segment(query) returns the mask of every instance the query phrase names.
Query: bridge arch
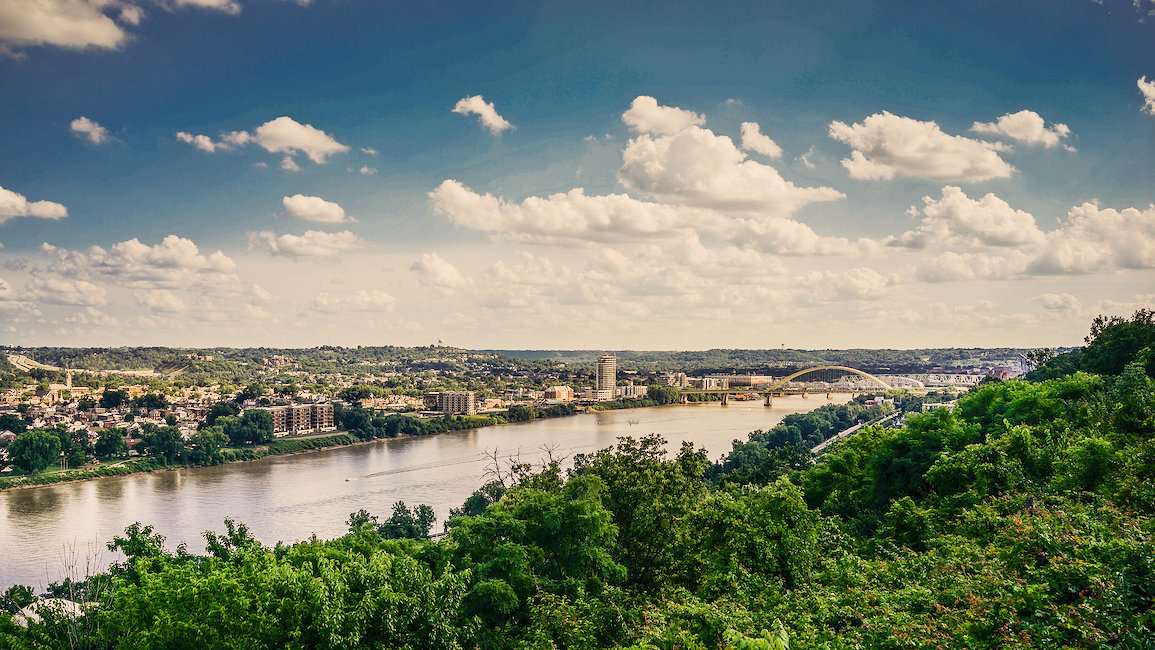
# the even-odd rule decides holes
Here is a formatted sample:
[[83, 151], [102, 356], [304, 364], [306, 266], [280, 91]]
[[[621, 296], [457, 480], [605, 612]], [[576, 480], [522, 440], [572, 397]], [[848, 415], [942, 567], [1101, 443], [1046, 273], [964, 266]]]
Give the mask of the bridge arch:
[[833, 370], [844, 371], [861, 376], [878, 384], [884, 388], [890, 390], [891, 386], [877, 377], [858, 369], [842, 366], [829, 365], [810, 368], [796, 372], [774, 383], [765, 390], [772, 392], [777, 390], [793, 379], [812, 372], [827, 370]]

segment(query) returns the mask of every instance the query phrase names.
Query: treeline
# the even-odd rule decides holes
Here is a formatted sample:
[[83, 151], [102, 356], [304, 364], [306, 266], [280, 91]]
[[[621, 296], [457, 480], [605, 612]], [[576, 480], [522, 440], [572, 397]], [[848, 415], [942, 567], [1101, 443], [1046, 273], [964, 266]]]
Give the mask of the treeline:
[[576, 407], [570, 403], [545, 407], [513, 406], [504, 412], [485, 415], [447, 415], [430, 418], [420, 418], [403, 414], [379, 415], [370, 410], [359, 407], [336, 404], [334, 408], [334, 416], [340, 426], [358, 439], [362, 440], [427, 435], [451, 431], [478, 428], [513, 422], [527, 421], [532, 419], [559, 417], [576, 414]]
[[[964, 367], [1014, 357], [1028, 350], [1012, 348], [931, 348], [927, 349], [895, 350], [882, 349], [812, 350], [780, 349], [752, 350], [717, 349], [701, 351], [619, 351], [615, 353], [621, 369], [655, 372], [664, 371], [703, 372], [763, 372], [772, 367], [793, 367], [802, 368], [820, 365], [839, 365], [870, 368], [887, 368], [896, 372], [920, 370], [932, 367]], [[602, 351], [580, 350], [487, 350], [526, 360], [564, 362], [568, 366], [593, 367]]]
[[[136, 524], [109, 544], [128, 558], [104, 574], [49, 590], [83, 605], [81, 616], [52, 615], [25, 628], [0, 615], [0, 633], [12, 647], [101, 647], [678, 648], [1147, 648], [1155, 636], [1155, 383], [1150, 370], [1155, 349], [1144, 344], [1104, 374], [1076, 372], [1034, 381], [988, 382], [959, 399], [955, 408], [910, 415], [902, 428], [866, 427], [818, 458], [789, 453], [760, 464], [772, 477], [741, 477], [687, 444], [671, 458], [659, 438], [623, 439], [615, 447], [576, 456], [568, 472], [553, 462], [501, 471], [450, 517], [447, 537], [428, 541], [429, 511], [396, 503], [387, 523], [362, 510], [350, 516], [347, 536], [267, 547], [234, 521], [207, 535], [204, 555], [168, 549], [151, 529]], [[1136, 318], [1108, 323], [1091, 336], [1084, 357], [1143, 344], [1155, 326]], [[788, 442], [771, 450], [797, 449], [792, 434], [757, 433], [758, 440]], [[10, 611], [30, 600], [29, 589], [12, 589], [4, 597]], [[1141, 337], [1118, 336], [1138, 321]], [[828, 426], [841, 426], [841, 415], [830, 412]]]

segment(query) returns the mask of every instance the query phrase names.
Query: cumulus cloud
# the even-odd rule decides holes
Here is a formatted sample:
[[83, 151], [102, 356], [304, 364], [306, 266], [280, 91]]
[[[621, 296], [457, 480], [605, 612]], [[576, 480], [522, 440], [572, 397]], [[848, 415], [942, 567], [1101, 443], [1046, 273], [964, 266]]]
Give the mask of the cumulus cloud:
[[849, 125], [839, 121], [832, 122], [829, 128], [829, 137], [849, 145], [853, 150], [850, 157], [841, 161], [852, 178], [868, 180], [888, 180], [899, 174], [936, 181], [973, 182], [1008, 177], [1016, 170], [999, 156], [1000, 145], [947, 134], [933, 121], [925, 122], [884, 112], [869, 116], [863, 122]]
[[242, 6], [234, 0], [170, 0], [176, 7], [190, 7], [216, 10], [231, 14], [239, 14]]
[[205, 135], [195, 135], [184, 131], [175, 133], [177, 140], [193, 145], [196, 148], [209, 153], [215, 152], [219, 145], [222, 149], [227, 148], [227, 145], [214, 143], [212, 139]]
[[661, 200], [729, 212], [751, 213], [772, 216], [785, 216], [810, 203], [844, 198], [844, 194], [830, 187], [800, 187], [785, 179], [772, 167], [750, 160], [737, 148], [729, 137], [721, 136], [697, 126], [690, 126], [671, 135], [654, 136], [643, 134], [630, 140], [623, 154], [623, 164], [618, 173], [618, 179], [626, 188], [653, 196]]
[[544, 243], [571, 241], [598, 241], [607, 242], [670, 237], [676, 230], [699, 226], [709, 226], [716, 216], [702, 211], [640, 201], [623, 194], [588, 196], [579, 188], [545, 197], [528, 197], [521, 204], [511, 203], [487, 193], [481, 196], [455, 180], [449, 179], [429, 193], [434, 209], [454, 222], [473, 229], [503, 234], [517, 241]]
[[283, 205], [286, 215], [300, 220], [321, 223], [342, 223], [354, 220], [347, 218], [344, 210], [339, 204], [325, 200], [319, 197], [298, 194], [283, 197]]
[[676, 133], [692, 126], [699, 126], [705, 124], [705, 117], [696, 113], [676, 107], [660, 106], [654, 97], [646, 96], [638, 96], [633, 101], [629, 109], [622, 114], [622, 121], [635, 131], [658, 135], [667, 135]]
[[324, 164], [329, 156], [349, 151], [350, 147], [337, 141], [329, 134], [308, 124], [301, 124], [286, 116], [282, 116], [263, 124], [256, 129], [254, 139], [262, 147], [272, 153], [283, 153], [289, 155], [303, 153], [316, 164]]
[[71, 132], [94, 145], [101, 145], [112, 141], [113, 138], [110, 136], [106, 128], [84, 116], [82, 116], [73, 120], [70, 125]]
[[1090, 202], [1072, 208], [1060, 228], [1046, 235], [1041, 254], [1031, 263], [1031, 271], [1037, 273], [1090, 273], [1111, 268], [1138, 269], [1155, 268], [1155, 204], [1144, 210], [1128, 208], [1122, 210], [1102, 209]]
[[359, 290], [345, 296], [332, 296], [326, 292], [319, 293], [313, 301], [313, 309], [325, 313], [372, 312], [386, 312], [394, 310], [396, 301], [391, 295], [380, 290]]
[[421, 285], [430, 288], [440, 295], [445, 296], [452, 296], [470, 292], [473, 287], [473, 280], [466, 277], [451, 263], [435, 253], [425, 253], [410, 267], [411, 271], [415, 272]]
[[800, 278], [805, 290], [798, 298], [799, 302], [806, 304], [821, 302], [833, 302], [849, 300], [877, 300], [886, 296], [890, 287], [893, 283], [893, 279], [883, 275], [873, 269], [865, 267], [859, 267], [841, 271], [813, 271]]
[[[110, 3], [104, 0], [8, 0], [0, 3], [0, 52], [14, 53], [16, 49], [30, 46], [47, 45], [73, 49], [117, 49], [129, 38], [125, 29], [104, 12], [111, 8]], [[132, 23], [133, 14], [122, 15], [122, 22]]]
[[368, 155], [374, 156], [378, 155], [378, 151], [376, 149], [369, 147], [360, 147], [359, 150]]
[[186, 307], [185, 303], [171, 291], [164, 289], [155, 289], [151, 290], [138, 290], [133, 292], [133, 298], [137, 305], [145, 307], [157, 312], [166, 313], [178, 313], [184, 311]]
[[361, 175], [370, 175], [377, 174], [378, 170], [375, 168], [367, 166], [363, 166], [358, 170]]
[[452, 112], [463, 115], [476, 114], [482, 126], [489, 130], [491, 134], [497, 135], [506, 130], [514, 128], [512, 124], [496, 112], [493, 102], [485, 102], [484, 97], [477, 95], [463, 98], [459, 100], [452, 110]]
[[[1030, 110], [1023, 110], [1016, 113], [1007, 113], [994, 122], [975, 122], [970, 129], [977, 133], [999, 136], [1014, 139], [1028, 145], [1040, 145], [1046, 148], [1053, 148], [1060, 145], [1070, 134], [1070, 129], [1066, 124], [1054, 123], [1048, 127], [1042, 117]], [[1072, 147], [1063, 145], [1066, 150], [1073, 151]]]
[[1137, 85], [1144, 99], [1144, 103], [1141, 110], [1151, 115], [1155, 116], [1155, 80], [1148, 81], [1145, 75], [1137, 80]]
[[88, 306], [99, 306], [107, 304], [107, 292], [104, 288], [86, 280], [48, 276], [33, 278], [26, 289], [26, 295], [29, 299], [50, 304]]
[[759, 153], [771, 158], [777, 158], [781, 156], [783, 152], [780, 146], [775, 143], [771, 138], [761, 133], [759, 125], [754, 122], [743, 122], [741, 125], [742, 141], [742, 148]]
[[[83, 251], [64, 249], [46, 243], [41, 245], [41, 251], [56, 258], [47, 274], [63, 277], [86, 279], [99, 275], [113, 278], [120, 284], [141, 288], [176, 287], [219, 285], [226, 280], [235, 279], [236, 263], [220, 250], [208, 255], [202, 254], [194, 241], [170, 234], [157, 244], [149, 246], [135, 238], [115, 244], [107, 249], [95, 245]], [[45, 275], [43, 270], [36, 272]]]
[[915, 273], [918, 280], [932, 283], [958, 281], [989, 280], [1005, 279], [1021, 275], [1027, 268], [1029, 260], [1028, 255], [1016, 250], [1001, 255], [982, 253], [960, 253], [952, 251], [944, 251], [924, 257], [918, 264]]
[[957, 186], [944, 186], [941, 198], [923, 197], [925, 217], [917, 230], [884, 240], [887, 244], [912, 248], [935, 246], [969, 250], [987, 246], [995, 247], [1031, 245], [1042, 242], [1043, 235], [1030, 213], [1015, 209], [991, 192], [978, 200], [971, 199]]
[[0, 226], [13, 218], [24, 217], [58, 220], [68, 216], [66, 207], [61, 204], [45, 200], [29, 202], [25, 196], [13, 191], [0, 187]]
[[1028, 302], [1039, 305], [1045, 309], [1049, 310], [1068, 311], [1073, 311], [1081, 309], [1081, 304], [1076, 297], [1068, 293], [1043, 293], [1028, 299]]
[[333, 258], [343, 253], [367, 247], [367, 243], [362, 239], [350, 231], [331, 233], [310, 230], [301, 235], [286, 234], [279, 236], [269, 231], [249, 233], [249, 248], [264, 250], [274, 255], [290, 257], [295, 259], [316, 258]]
[[869, 251], [871, 247], [867, 241], [863, 240], [856, 244], [845, 238], [827, 237], [818, 235], [807, 225], [790, 219], [775, 218], [766, 220], [743, 219], [735, 221], [726, 237], [734, 244], [767, 253], [796, 256], [807, 255], [846, 255]]
[[196, 135], [182, 131], [176, 133], [177, 139], [208, 153], [230, 150], [254, 143], [271, 153], [285, 154], [281, 167], [289, 171], [299, 171], [299, 167], [292, 157], [301, 152], [316, 164], [325, 164], [330, 156], [350, 151], [349, 146], [339, 142], [331, 135], [308, 124], [302, 124], [285, 115], [258, 126], [252, 133], [245, 131], [236, 131], [225, 133], [216, 141], [206, 135]]

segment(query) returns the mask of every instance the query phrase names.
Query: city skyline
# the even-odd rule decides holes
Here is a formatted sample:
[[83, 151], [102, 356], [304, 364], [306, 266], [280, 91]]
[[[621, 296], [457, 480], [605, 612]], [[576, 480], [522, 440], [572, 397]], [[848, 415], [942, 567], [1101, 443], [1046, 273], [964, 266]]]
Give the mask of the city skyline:
[[1078, 345], [1096, 313], [1125, 315], [1155, 305], [1155, 5], [1151, 0], [1086, 0], [1046, 4], [979, 2], [967, 7], [845, 0], [819, 12], [785, 3], [589, 4], [571, 8], [522, 1], [489, 8], [453, 2], [418, 9], [370, 2], [239, 0], [4, 0], [0, 2], [0, 85], [11, 90], [0, 115], [0, 345], [208, 346], [425, 345], [439, 341], [465, 348], [605, 349], [1023, 347]]

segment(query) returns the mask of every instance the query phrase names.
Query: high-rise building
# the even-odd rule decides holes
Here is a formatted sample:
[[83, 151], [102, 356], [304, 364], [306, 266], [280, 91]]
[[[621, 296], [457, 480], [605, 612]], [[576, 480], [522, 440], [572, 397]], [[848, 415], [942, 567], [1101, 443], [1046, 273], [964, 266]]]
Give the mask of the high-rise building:
[[617, 368], [616, 355], [612, 354], [599, 356], [597, 363], [596, 376], [596, 395], [598, 400], [613, 400], [615, 396], [615, 390], [617, 382]]

